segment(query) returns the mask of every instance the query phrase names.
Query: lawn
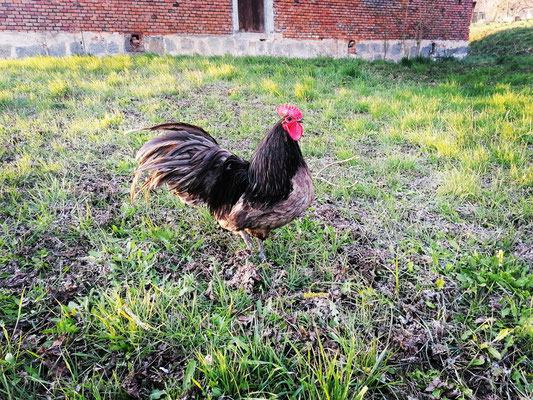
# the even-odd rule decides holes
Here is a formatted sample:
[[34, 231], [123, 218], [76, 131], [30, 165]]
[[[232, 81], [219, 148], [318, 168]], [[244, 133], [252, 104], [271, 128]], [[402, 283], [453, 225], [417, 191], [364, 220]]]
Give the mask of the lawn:
[[498, 22], [486, 24], [473, 24], [470, 28], [470, 39], [471, 43], [470, 50], [471, 55], [483, 54], [502, 55], [500, 56], [526, 54], [533, 55], [533, 19], [528, 20], [511, 22]]
[[[45, 58], [0, 61], [0, 327], [0, 399], [235, 399], [239, 398], [346, 399], [468, 399], [527, 398], [533, 394], [533, 72], [533, 55], [526, 53], [496, 58], [485, 53], [464, 61], [405, 60], [398, 64], [357, 60], [140, 56]], [[249, 253], [240, 238], [220, 229], [207, 210], [187, 207], [165, 189], [154, 192], [148, 204], [142, 199], [128, 202], [135, 152], [153, 133], [131, 130], [175, 119], [202, 126], [225, 147], [248, 158], [267, 129], [277, 121], [276, 105], [291, 101], [303, 111], [305, 122], [301, 148], [314, 176], [317, 197], [306, 215], [272, 234], [265, 244], [268, 261], [261, 263]]]

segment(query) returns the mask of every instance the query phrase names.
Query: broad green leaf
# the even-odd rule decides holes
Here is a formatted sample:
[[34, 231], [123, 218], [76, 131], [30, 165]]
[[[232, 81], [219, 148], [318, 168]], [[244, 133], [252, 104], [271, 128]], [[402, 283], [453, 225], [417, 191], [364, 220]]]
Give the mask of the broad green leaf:
[[185, 375], [183, 379], [183, 385], [185, 389], [189, 389], [191, 385], [191, 381], [194, 375], [195, 370], [197, 365], [196, 360], [193, 359], [189, 361], [189, 362], [186, 369]]
[[501, 330], [494, 340], [494, 342], [497, 342], [503, 339], [511, 333], [513, 331], [510, 329], [506, 328]]

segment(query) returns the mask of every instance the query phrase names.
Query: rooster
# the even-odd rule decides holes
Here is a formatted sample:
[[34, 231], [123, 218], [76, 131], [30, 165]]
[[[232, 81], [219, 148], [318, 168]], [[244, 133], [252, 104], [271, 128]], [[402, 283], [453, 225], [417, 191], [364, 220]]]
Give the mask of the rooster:
[[[303, 133], [301, 111], [293, 105], [287, 104], [276, 107], [281, 118], [269, 131], [259, 144], [249, 161], [244, 160], [218, 145], [217, 141], [200, 127], [180, 122], [162, 124], [146, 129], [153, 131], [163, 131], [162, 135], [152, 138], [139, 149], [136, 157], [139, 163], [131, 188], [130, 194], [132, 202], [138, 193], [146, 190], [147, 199], [151, 190], [164, 184], [186, 204], [194, 206], [206, 205], [222, 228], [241, 235], [248, 249], [253, 249], [250, 235], [256, 238], [261, 261], [266, 259], [263, 242], [271, 231], [291, 222], [308, 208], [315, 196], [310, 172], [304, 160], [298, 143]], [[136, 192], [138, 180], [144, 172], [149, 172], [146, 181]]]

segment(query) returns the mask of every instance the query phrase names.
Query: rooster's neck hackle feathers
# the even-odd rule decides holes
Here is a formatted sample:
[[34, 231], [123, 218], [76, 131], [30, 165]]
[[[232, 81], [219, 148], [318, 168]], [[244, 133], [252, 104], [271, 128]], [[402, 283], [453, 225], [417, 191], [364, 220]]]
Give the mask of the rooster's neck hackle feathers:
[[299, 169], [306, 166], [301, 151], [297, 142], [291, 139], [282, 126], [282, 122], [280, 119], [273, 127], [263, 139], [252, 156], [250, 162], [249, 173], [250, 185], [246, 193], [246, 198], [255, 203], [270, 205], [287, 198], [292, 189], [291, 180]]

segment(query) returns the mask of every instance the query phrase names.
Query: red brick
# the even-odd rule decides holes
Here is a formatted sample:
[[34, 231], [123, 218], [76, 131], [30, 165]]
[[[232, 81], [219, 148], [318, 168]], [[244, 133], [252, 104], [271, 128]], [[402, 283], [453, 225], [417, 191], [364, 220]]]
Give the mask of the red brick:
[[[297, 3], [293, 0], [274, 0], [275, 30], [287, 38], [329, 38], [349, 40], [382, 39], [440, 39], [467, 40], [472, 6], [471, 1], [443, 0], [352, 0], [341, 0], [321, 1], [301, 0]], [[125, 33], [138, 32], [149, 34], [232, 34], [232, 0], [217, 0], [210, 2], [202, 0], [178, 0], [179, 6], [174, 8], [175, 0], [148, 1], [144, 0], [84, 0], [72, 1], [40, 0], [36, 1], [2, 0], [3, 5], [1, 30], [33, 30], [40, 31], [63, 30], [76, 31], [83, 30]]]

